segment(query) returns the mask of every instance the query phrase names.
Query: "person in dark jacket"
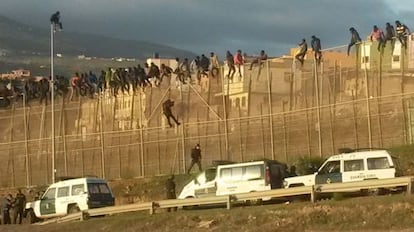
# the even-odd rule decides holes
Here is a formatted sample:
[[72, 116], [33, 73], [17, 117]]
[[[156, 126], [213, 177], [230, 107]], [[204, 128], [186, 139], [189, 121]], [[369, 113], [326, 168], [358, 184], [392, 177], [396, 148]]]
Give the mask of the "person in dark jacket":
[[171, 111], [172, 106], [174, 106], [174, 101], [170, 100], [172, 99], [167, 99], [163, 104], [163, 112], [165, 116], [167, 119], [168, 123], [170, 127], [174, 127], [173, 126], [171, 123], [170, 118], [172, 118], [178, 127], [180, 124], [177, 120], [172, 113], [172, 109]]
[[[166, 198], [169, 199], [176, 199], [176, 189], [175, 191], [176, 186], [174, 180], [174, 175], [172, 175], [167, 179], [166, 186]], [[177, 211], [177, 207], [173, 207], [173, 208], [167, 208], [167, 211], [170, 212], [171, 210], [172, 209], [173, 211]]]
[[62, 23], [60, 21], [60, 12], [58, 11], [53, 14], [52, 15], [50, 19], [51, 24], [56, 25], [54, 26], [58, 25], [61, 31], [63, 28]]
[[[351, 34], [351, 40], [349, 44], [348, 45], [347, 53], [348, 57], [349, 55], [350, 50], [353, 45], [356, 45], [362, 41], [360, 37], [358, 32], [357, 32], [355, 28], [351, 27], [349, 30]], [[358, 50], [358, 45], [357, 48]]]
[[21, 189], [19, 189], [15, 197], [15, 199], [13, 207], [15, 212], [13, 213], [15, 214], [13, 218], [12, 223], [14, 224], [19, 223], [17, 224], [22, 224], [23, 214], [25, 208], [26, 202], [26, 196], [22, 193]]
[[192, 160], [189, 168], [187, 172], [187, 174], [189, 174], [192, 168], [195, 164], [197, 164], [200, 172], [202, 171], [201, 162], [201, 152], [200, 145], [198, 144], [196, 144], [194, 148], [191, 151], [191, 156]]
[[11, 194], [8, 194], [4, 200], [3, 201], [1, 205], [1, 214], [2, 224], [11, 224], [10, 214], [9, 213], [12, 206], [12, 204], [13, 198]]
[[321, 61], [322, 57], [321, 44], [320, 39], [314, 35], [310, 38], [312, 38], [311, 42], [311, 46], [314, 52], [314, 56], [317, 63], [319, 65]]

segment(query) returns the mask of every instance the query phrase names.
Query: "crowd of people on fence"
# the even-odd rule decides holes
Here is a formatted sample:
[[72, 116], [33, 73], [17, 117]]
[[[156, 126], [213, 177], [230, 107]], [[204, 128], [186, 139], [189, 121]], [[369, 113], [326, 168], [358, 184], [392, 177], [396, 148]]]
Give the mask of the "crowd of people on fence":
[[[174, 62], [170, 62], [169, 66], [161, 63], [160, 67], [154, 63], [150, 63], [138, 64], [134, 67], [120, 68], [108, 68], [97, 73], [91, 71], [74, 73], [72, 77], [68, 78], [60, 75], [56, 75], [53, 83], [55, 96], [61, 96], [71, 101], [78, 99], [83, 96], [87, 96], [93, 98], [106, 90], [116, 96], [120, 93], [129, 94], [131, 89], [134, 93], [139, 89], [144, 89], [147, 87], [159, 87], [165, 82], [176, 85], [192, 83], [202, 85], [202, 78], [217, 78], [220, 74], [220, 61], [217, 55], [212, 51], [209, 57], [203, 54], [196, 56], [193, 60], [176, 58]], [[0, 88], [0, 96], [7, 100], [11, 97], [18, 98], [24, 95], [27, 101], [34, 99], [38, 99], [40, 103], [47, 104], [51, 93], [50, 85], [51, 81], [51, 77], [39, 79], [31, 78], [20, 81], [13, 81], [8, 83], [4, 88]], [[393, 49], [396, 40], [400, 41], [402, 47], [407, 48], [407, 36], [411, 33], [408, 27], [398, 20], [395, 23], [395, 29], [388, 21], [385, 25], [385, 32], [375, 24], [369, 37], [370, 41], [378, 41], [378, 50], [382, 51], [389, 41]], [[225, 62], [228, 68], [228, 72], [223, 74], [228, 80], [233, 81], [235, 73], [240, 79], [242, 75], [241, 67], [250, 62], [249, 71], [256, 65], [260, 68], [264, 62], [268, 59], [266, 52], [262, 49], [259, 55], [251, 57], [244, 53], [239, 49], [233, 55], [231, 51], [226, 51], [225, 58]], [[314, 52], [314, 57], [317, 64], [320, 64], [322, 57], [322, 51], [321, 40], [314, 35], [311, 38], [311, 47]], [[308, 45], [304, 37], [299, 44], [299, 48], [294, 57], [303, 66], [308, 49]], [[362, 40], [359, 34], [355, 28], [351, 27], [349, 30], [351, 34], [351, 39], [348, 45], [347, 54], [349, 55], [352, 46], [361, 44]], [[176, 78], [172, 82], [172, 76]]]

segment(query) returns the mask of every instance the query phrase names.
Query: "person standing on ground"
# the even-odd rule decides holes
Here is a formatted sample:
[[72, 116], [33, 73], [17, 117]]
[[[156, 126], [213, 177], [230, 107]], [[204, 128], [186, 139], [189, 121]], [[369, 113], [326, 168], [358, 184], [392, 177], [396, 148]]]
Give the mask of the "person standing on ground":
[[171, 111], [172, 106], [174, 106], [174, 101], [170, 100], [172, 99], [167, 99], [163, 104], [163, 112], [165, 116], [167, 119], [168, 123], [170, 127], [174, 127], [173, 126], [171, 123], [170, 118], [172, 118], [178, 127], [180, 124], [177, 120], [172, 113], [172, 109]]
[[314, 52], [314, 56], [316, 61], [319, 66], [320, 63], [322, 58], [321, 45], [320, 39], [314, 35], [310, 38], [312, 38], [311, 42], [311, 46]]
[[198, 144], [196, 144], [194, 148], [191, 151], [191, 156], [192, 160], [189, 168], [187, 172], [187, 174], [189, 174], [192, 168], [195, 164], [197, 164], [200, 172], [202, 171], [201, 162], [201, 152], [200, 145]]
[[[166, 186], [166, 195], [167, 199], [176, 199], [176, 192], [175, 188], [176, 186], [174, 180], [174, 175], [172, 175], [167, 179]], [[177, 207], [173, 207], [173, 208], [167, 208], [167, 211], [170, 212], [171, 210], [172, 209], [173, 211], [177, 211]]]
[[13, 199], [11, 194], [8, 194], [4, 200], [3, 201], [1, 205], [1, 215], [2, 223], [3, 225], [10, 224], [11, 224], [10, 214], [9, 214], [11, 206], [12, 206], [12, 201]]
[[299, 51], [296, 55], [295, 57], [299, 62], [300, 60], [301, 66], [303, 66], [304, 62], [304, 58], [307, 52], [308, 48], [308, 47], [307, 43], [305, 39], [302, 39], [301, 43], [299, 43]]
[[[15, 219], [18, 224], [22, 224], [23, 214], [25, 208], [26, 202], [26, 196], [22, 193], [21, 189], [18, 189], [18, 192], [16, 193], [15, 200], [15, 205], [14, 205], [16, 213], [15, 218]], [[18, 217], [18, 221], [17, 219]]]
[[[351, 40], [349, 44], [348, 45], [347, 53], [348, 57], [349, 55], [350, 50], [353, 45], [356, 45], [362, 41], [360, 37], [358, 32], [357, 32], [355, 28], [351, 27], [349, 30], [351, 34]], [[356, 49], [358, 50], [358, 45]]]

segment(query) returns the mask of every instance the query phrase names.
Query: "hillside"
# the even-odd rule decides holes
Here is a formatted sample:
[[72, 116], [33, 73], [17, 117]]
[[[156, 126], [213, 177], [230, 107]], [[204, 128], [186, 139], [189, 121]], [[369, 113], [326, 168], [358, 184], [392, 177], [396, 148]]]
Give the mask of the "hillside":
[[[70, 29], [56, 33], [55, 42], [56, 40], [56, 53], [60, 53], [69, 56], [76, 56], [82, 54], [93, 57], [131, 57], [141, 59], [152, 56], [155, 52], [159, 53], [161, 57], [192, 57], [195, 55], [188, 51], [146, 41], [142, 41], [124, 40], [97, 35], [80, 33], [76, 33]], [[29, 54], [34, 54], [42, 56], [48, 56], [50, 51], [50, 33], [48, 28], [38, 28], [23, 24], [6, 17], [0, 15], [0, 51], [5, 50], [9, 56], [19, 56]]]

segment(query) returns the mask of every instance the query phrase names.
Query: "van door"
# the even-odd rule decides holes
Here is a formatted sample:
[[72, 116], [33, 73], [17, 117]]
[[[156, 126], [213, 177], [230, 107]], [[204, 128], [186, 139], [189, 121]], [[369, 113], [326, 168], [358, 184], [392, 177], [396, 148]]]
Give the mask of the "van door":
[[45, 194], [42, 197], [40, 201], [40, 212], [41, 216], [53, 216], [56, 212], [56, 207], [55, 203], [56, 197], [56, 188], [49, 188]]
[[266, 173], [266, 175], [270, 175], [269, 176], [265, 178], [269, 178], [271, 189], [283, 188], [283, 181], [285, 177], [285, 168], [283, 165], [279, 164], [269, 164], [268, 169], [269, 173]]
[[88, 207], [91, 208], [95, 208], [109, 206], [113, 206], [114, 204], [114, 198], [107, 184], [108, 183], [87, 183], [88, 191]]
[[330, 161], [328, 162], [320, 169], [315, 178], [315, 183], [317, 184], [321, 184], [342, 182], [342, 177], [340, 161], [336, 160], [337, 161]]
[[56, 207], [56, 214], [59, 215], [65, 215], [67, 212], [67, 207], [70, 200], [69, 193], [69, 186], [65, 186], [63, 187], [59, 187], [57, 190], [57, 195], [55, 209]]
[[217, 189], [215, 177], [216, 177], [216, 170], [215, 168], [213, 169], [207, 169], [201, 173], [195, 178], [194, 183], [194, 191], [195, 197], [201, 197], [216, 196]]
[[366, 178], [366, 174], [364, 164], [364, 160], [362, 159], [356, 159], [354, 160], [345, 160], [343, 161], [344, 165], [344, 171], [342, 175], [342, 178], [343, 182], [361, 181], [365, 179]]

